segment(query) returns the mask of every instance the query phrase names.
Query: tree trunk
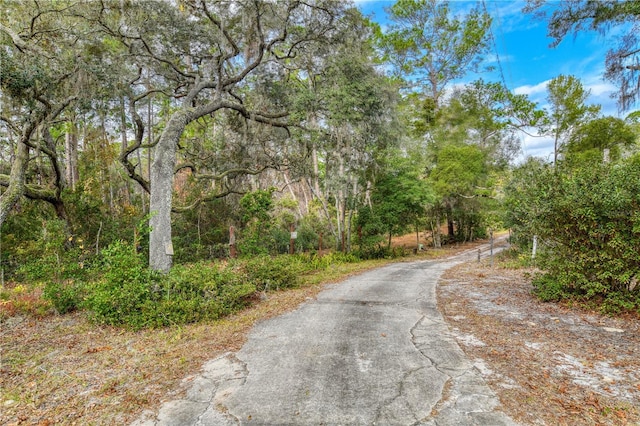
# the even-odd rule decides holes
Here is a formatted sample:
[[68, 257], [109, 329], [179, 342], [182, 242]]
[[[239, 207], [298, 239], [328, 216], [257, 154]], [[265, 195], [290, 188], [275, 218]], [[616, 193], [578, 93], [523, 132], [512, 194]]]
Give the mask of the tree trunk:
[[10, 175], [9, 185], [0, 197], [0, 227], [3, 224], [10, 211], [24, 193], [25, 185], [26, 168], [29, 160], [29, 146], [19, 141], [15, 157], [11, 168]]
[[283, 177], [284, 177], [285, 183], [292, 197], [296, 204], [298, 212], [300, 218], [304, 216], [303, 215], [298, 198], [293, 188], [293, 184], [289, 178], [289, 174], [288, 170], [284, 170], [282, 173]]
[[450, 241], [454, 241], [455, 239], [454, 223], [453, 219], [449, 217], [447, 220], [448, 234], [448, 240]]
[[436, 209], [434, 212], [434, 220], [431, 221], [432, 235], [433, 243], [435, 248], [441, 248], [441, 240], [440, 223], [441, 225], [440, 216], [440, 212]]
[[347, 206], [346, 204], [348, 187], [346, 183], [343, 183], [345, 179], [345, 169], [344, 158], [341, 154], [338, 159], [339, 161], [339, 168], [338, 173], [339, 177], [340, 187], [337, 192], [336, 203], [339, 232], [341, 240], [340, 243], [342, 252], [346, 252], [345, 242], [346, 220], [346, 210]]
[[78, 165], [78, 139], [76, 123], [72, 120], [69, 124], [69, 128], [65, 135], [65, 150], [66, 154], [65, 161], [65, 175], [68, 188], [75, 192], [79, 180]]
[[336, 242], [336, 246], [339, 251], [344, 251], [342, 244], [343, 239], [344, 235], [344, 231], [342, 227], [341, 217], [340, 210], [340, 198], [339, 196], [335, 198], [336, 214], [336, 221], [337, 227]]
[[[126, 110], [125, 101], [124, 97], [120, 97], [120, 112], [121, 126], [120, 130], [121, 134], [121, 145], [120, 156], [124, 157], [128, 144], [127, 131], [126, 114]], [[128, 182], [125, 182], [124, 188], [126, 192], [127, 202], [129, 205], [132, 204], [130, 188]], [[110, 186], [111, 196], [113, 199], [113, 193], [111, 183]]]
[[319, 170], [318, 157], [317, 150], [315, 142], [312, 147], [312, 151], [311, 153], [312, 159], [313, 175], [312, 177], [313, 189], [319, 198], [321, 193], [319, 181]]
[[149, 265], [153, 270], [168, 272], [172, 265], [173, 248], [172, 243], [171, 215], [173, 180], [176, 161], [176, 149], [181, 136], [187, 124], [187, 112], [179, 111], [172, 116], [163, 132], [155, 149], [150, 178], [150, 210], [151, 216], [149, 224], [151, 228], [149, 246]]

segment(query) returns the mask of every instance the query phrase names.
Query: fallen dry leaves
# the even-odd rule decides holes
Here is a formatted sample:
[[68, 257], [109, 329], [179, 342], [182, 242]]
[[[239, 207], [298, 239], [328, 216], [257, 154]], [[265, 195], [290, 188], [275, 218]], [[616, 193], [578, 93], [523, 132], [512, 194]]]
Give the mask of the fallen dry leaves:
[[558, 304], [540, 302], [531, 295], [530, 271], [492, 268], [485, 264], [469, 263], [449, 270], [443, 276], [438, 289], [438, 304], [461, 346], [500, 398], [506, 412], [517, 421], [526, 425], [640, 425], [640, 320], [636, 317], [613, 318]]

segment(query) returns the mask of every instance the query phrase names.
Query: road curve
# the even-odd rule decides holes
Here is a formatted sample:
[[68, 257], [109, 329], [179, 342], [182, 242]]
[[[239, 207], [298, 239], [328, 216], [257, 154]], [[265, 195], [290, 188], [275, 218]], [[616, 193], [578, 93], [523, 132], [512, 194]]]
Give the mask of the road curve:
[[394, 264], [364, 273], [327, 288], [315, 300], [302, 305], [297, 310], [256, 325], [242, 349], [236, 353], [229, 353], [206, 363], [200, 375], [193, 379], [184, 399], [166, 402], [157, 413], [145, 413], [134, 426], [195, 425], [509, 425], [516, 424], [501, 411], [496, 396], [485, 383], [480, 373], [464, 355], [436, 307], [436, 284], [442, 272], [458, 263], [476, 258], [478, 252], [474, 250], [443, 260]]

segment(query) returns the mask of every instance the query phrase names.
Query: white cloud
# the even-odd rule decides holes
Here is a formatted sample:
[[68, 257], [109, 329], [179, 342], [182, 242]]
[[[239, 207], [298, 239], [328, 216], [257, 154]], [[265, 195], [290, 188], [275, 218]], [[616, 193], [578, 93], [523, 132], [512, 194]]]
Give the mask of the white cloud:
[[484, 58], [484, 62], [487, 64], [493, 64], [502, 63], [513, 62], [515, 59], [515, 57], [511, 55], [502, 55], [498, 56], [497, 54], [493, 53], [488, 55]]
[[609, 95], [617, 90], [613, 84], [606, 82], [601, 82], [599, 83], [591, 84], [587, 84], [585, 87], [586, 89], [591, 91], [591, 96], [599, 97], [604, 94]]
[[553, 161], [554, 143], [553, 138], [546, 136], [533, 136], [533, 134], [528, 134], [522, 133], [521, 136], [523, 155], [525, 156], [520, 160], [524, 161], [528, 157], [539, 157], [549, 161]]
[[538, 95], [542, 93], [546, 93], [548, 84], [550, 80], [546, 80], [535, 85], [526, 85], [520, 86], [514, 89], [514, 94], [521, 94], [529, 96]]

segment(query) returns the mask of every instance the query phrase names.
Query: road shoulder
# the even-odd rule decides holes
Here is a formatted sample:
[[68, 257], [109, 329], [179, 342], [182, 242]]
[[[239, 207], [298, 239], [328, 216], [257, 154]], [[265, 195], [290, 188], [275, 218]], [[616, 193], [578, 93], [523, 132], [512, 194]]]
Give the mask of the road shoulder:
[[617, 425], [640, 424], [640, 359], [636, 356], [640, 345], [640, 320], [631, 318], [613, 318], [569, 308], [556, 304], [540, 302], [531, 295], [530, 271], [492, 268], [486, 263], [471, 262], [452, 268], [443, 274], [438, 287], [438, 306], [461, 347], [499, 397], [505, 411], [515, 420], [525, 424]]

